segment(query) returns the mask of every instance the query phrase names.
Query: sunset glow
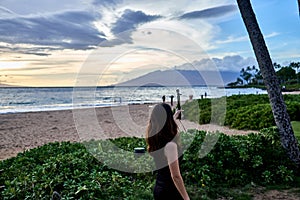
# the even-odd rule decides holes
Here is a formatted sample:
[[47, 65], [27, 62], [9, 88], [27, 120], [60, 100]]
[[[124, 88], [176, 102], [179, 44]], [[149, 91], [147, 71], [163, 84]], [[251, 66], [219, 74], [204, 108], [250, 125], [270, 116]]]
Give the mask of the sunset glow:
[[[109, 2], [94, 0], [84, 3], [79, 0], [74, 0], [71, 5], [68, 0], [61, 0], [59, 7], [47, 0], [42, 2], [35, 1], [35, 4], [29, 4], [23, 0], [5, 0], [0, 2], [0, 49], [1, 53], [0, 64], [0, 83], [23, 86], [74, 86], [77, 81], [78, 74], [86, 65], [91, 65], [86, 73], [90, 76], [98, 77], [100, 85], [110, 85], [124, 80], [128, 80], [152, 71], [169, 69], [175, 67], [185, 66], [190, 63], [200, 63], [204, 59], [219, 59], [218, 70], [239, 71], [242, 67], [257, 65], [245, 28], [235, 1], [231, 0], [203, 1], [181, 1], [176, 4], [160, 0], [150, 3], [146, 3], [127, 0]], [[296, 1], [264, 1], [254, 0], [252, 3], [272, 57], [274, 62], [284, 64], [292, 61], [299, 62], [300, 28]], [[150, 30], [166, 30], [156, 35]], [[192, 43], [197, 44], [199, 48], [194, 49]], [[196, 66], [202, 69], [208, 66]], [[285, 13], [280, 15], [274, 15], [274, 13]], [[93, 53], [95, 58], [90, 58]], [[95, 50], [100, 54], [94, 54]]]

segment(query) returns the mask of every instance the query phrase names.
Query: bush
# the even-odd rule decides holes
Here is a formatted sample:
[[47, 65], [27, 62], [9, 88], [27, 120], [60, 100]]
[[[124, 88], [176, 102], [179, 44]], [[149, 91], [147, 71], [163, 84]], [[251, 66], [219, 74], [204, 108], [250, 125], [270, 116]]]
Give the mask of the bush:
[[[0, 190], [2, 199], [50, 199], [54, 191], [58, 192], [64, 199], [123, 199], [131, 197], [135, 199], [139, 199], [138, 195], [147, 196], [151, 199], [154, 177], [150, 174], [129, 174], [111, 169], [98, 161], [87, 151], [84, 145], [77, 143], [61, 142], [63, 143], [51, 143], [38, 148], [21, 153], [16, 157], [5, 160], [0, 163], [0, 169], [1, 173], [0, 182], [0, 186], [4, 186]], [[134, 140], [138, 143], [142, 141], [137, 139], [120, 138], [119, 143], [130, 146], [128, 142]], [[96, 144], [96, 141], [91, 142]]]
[[225, 125], [228, 125], [233, 128], [240, 129], [258, 130], [275, 125], [274, 119], [272, 113], [271, 108], [269, 104], [257, 104], [259, 105], [246, 106], [238, 108], [234, 110], [230, 110], [228, 111], [228, 115], [226, 117]]
[[[266, 95], [255, 95], [235, 95], [228, 97], [224, 97], [216, 99], [205, 99], [195, 100], [187, 103], [183, 105], [184, 115], [187, 119], [197, 122], [200, 124], [217, 123], [221, 125], [226, 125], [236, 129], [255, 130], [259, 130], [263, 128], [267, 128], [275, 125], [268, 96]], [[287, 106], [287, 110], [290, 117], [292, 121], [300, 121], [300, 95], [284, 95], [284, 99]], [[226, 101], [226, 115], [223, 108], [225, 104]], [[225, 120], [221, 119], [223, 114], [225, 116]], [[216, 112], [211, 113], [213, 109]]]
[[[91, 141], [83, 144], [66, 142], [49, 144], [21, 153], [16, 157], [1, 161], [0, 166], [1, 175], [0, 180], [0, 191], [2, 199], [50, 199], [54, 191], [60, 193], [64, 199], [153, 199], [152, 193], [155, 177], [152, 173], [133, 174], [117, 171], [109, 167], [109, 163], [101, 163], [91, 155], [104, 156], [106, 152], [99, 151], [99, 145], [104, 148], [114, 145], [118, 146], [128, 151], [132, 151], [135, 146], [146, 146], [143, 138], [119, 138], [112, 140]], [[187, 133], [182, 133], [182, 145], [191, 144], [184, 154], [181, 166], [182, 175], [193, 196], [198, 197], [216, 195], [212, 188], [240, 186], [246, 185], [253, 182], [262, 185], [268, 185], [281, 184], [292, 185], [299, 175], [293, 164], [288, 159], [280, 143], [277, 129], [262, 129], [261, 134], [251, 134], [243, 136], [229, 136], [221, 133], [217, 142], [212, 150], [204, 157], [199, 157], [200, 150], [206, 150], [202, 146], [206, 136], [217, 136], [201, 131], [191, 130]], [[134, 158], [117, 156], [120, 163], [129, 162], [134, 166]], [[92, 152], [87, 152], [86, 147]], [[210, 140], [206, 140], [208, 145]]]
[[251, 134], [243, 136], [229, 136], [221, 133], [219, 139], [215, 145], [213, 150], [203, 158], [199, 158], [199, 150], [204, 147], [200, 147], [208, 133], [202, 131], [197, 132], [193, 142], [188, 150], [184, 154], [184, 161], [182, 165], [184, 179], [187, 181], [188, 185], [193, 185], [197, 187], [202, 187], [207, 186], [212, 187], [216, 187], [221, 185], [226, 187], [241, 186], [248, 184], [252, 182], [260, 185], [273, 184], [292, 184], [296, 176], [299, 176], [293, 163], [287, 158], [286, 154], [281, 145], [279, 138], [279, 134], [277, 129], [269, 128], [271, 129], [263, 129], [260, 134]]

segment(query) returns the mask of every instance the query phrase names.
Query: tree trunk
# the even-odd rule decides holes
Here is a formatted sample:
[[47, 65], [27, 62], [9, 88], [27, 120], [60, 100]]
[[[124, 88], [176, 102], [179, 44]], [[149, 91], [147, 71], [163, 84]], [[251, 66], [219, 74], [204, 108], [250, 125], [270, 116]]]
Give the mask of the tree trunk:
[[300, 0], [298, 0], [298, 5], [299, 17], [300, 15]]
[[237, 0], [238, 6], [243, 20], [249, 35], [250, 39], [263, 79], [266, 86], [275, 122], [279, 130], [282, 145], [287, 152], [290, 159], [300, 168], [300, 153], [297, 141], [294, 134], [290, 121], [290, 118], [287, 112], [286, 106], [284, 102], [279, 83], [277, 78], [275, 72], [268, 50], [256, 19], [255, 14], [253, 10], [251, 5], [250, 0]]

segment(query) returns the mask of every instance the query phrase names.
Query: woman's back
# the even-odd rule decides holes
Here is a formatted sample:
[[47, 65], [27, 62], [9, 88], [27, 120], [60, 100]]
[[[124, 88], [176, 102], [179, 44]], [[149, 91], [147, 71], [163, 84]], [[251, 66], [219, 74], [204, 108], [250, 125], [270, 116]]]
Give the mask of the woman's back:
[[[170, 170], [166, 156], [162, 153], [153, 156], [157, 170], [156, 171], [156, 184], [154, 190], [154, 195], [155, 199], [173, 199], [177, 200], [178, 199], [182, 199], [182, 198], [175, 185], [172, 179]], [[182, 157], [179, 158], [179, 164], [182, 159]]]
[[153, 157], [155, 161], [157, 174], [156, 183], [154, 189], [154, 198], [157, 199], [183, 199], [189, 200], [180, 171], [178, 155], [181, 155], [178, 150], [180, 149], [179, 140], [178, 127], [175, 121], [174, 117], [176, 118], [177, 114], [181, 112], [181, 110], [176, 111], [174, 115], [171, 108], [168, 104], [163, 103], [155, 106], [152, 111], [146, 133], [147, 150]]

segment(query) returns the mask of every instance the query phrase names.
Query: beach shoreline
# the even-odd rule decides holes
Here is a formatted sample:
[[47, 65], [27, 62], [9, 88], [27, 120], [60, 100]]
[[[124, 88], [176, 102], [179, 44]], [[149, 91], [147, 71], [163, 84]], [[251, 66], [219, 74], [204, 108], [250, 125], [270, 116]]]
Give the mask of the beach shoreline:
[[[102, 139], [125, 137], [144, 137], [150, 114], [153, 104], [133, 104], [135, 105], [92, 108], [88, 109], [67, 110], [53, 111], [29, 112], [25, 113], [3, 114], [0, 115], [0, 160], [2, 160], [15, 156], [20, 152], [40, 146], [52, 142], [60, 142], [65, 141], [76, 142], [87, 141], [93, 139], [97, 140]], [[226, 127], [209, 124], [201, 125], [182, 119], [182, 123], [178, 123], [180, 130], [189, 129], [196, 129], [213, 132], [218, 131], [231, 135], [234, 134], [246, 134], [254, 131], [247, 131], [233, 130]], [[90, 125], [93, 119], [89, 119], [90, 113], [95, 113], [97, 125]]]
[[[20, 113], [4, 114], [0, 114], [0, 160], [15, 156], [20, 152], [52, 142], [60, 142], [64, 141], [77, 142], [85, 141], [93, 139], [104, 139], [131, 136], [141, 137], [145, 133], [128, 133], [128, 130], [122, 130], [123, 125], [119, 123], [125, 123], [129, 121], [115, 116], [121, 113], [134, 122], [137, 127], [141, 128], [146, 126], [151, 106], [147, 104], [142, 104], [140, 105], [134, 105], [115, 107], [105, 107], [85, 109], [80, 109], [74, 110], [77, 113], [82, 113], [83, 120], [78, 122], [74, 121], [74, 115], [73, 110], [45, 111]], [[87, 130], [86, 134], [82, 130], [79, 134], [78, 129], [80, 128], [82, 121], [87, 124], [89, 123], [86, 119], [86, 113], [95, 112], [97, 117], [95, 120], [99, 122], [99, 126], [92, 127], [95, 130]]]
[[[119, 106], [88, 108], [69, 110], [44, 111], [32, 112], [27, 112], [0, 114], [0, 160], [2, 160], [15, 156], [19, 153], [29, 149], [35, 148], [51, 142], [60, 142], [65, 141], [76, 142], [87, 141], [93, 139], [97, 140], [102, 139], [125, 137], [144, 137], [151, 110], [154, 104], [132, 104], [123, 106]], [[210, 132], [214, 132], [218, 131], [229, 135], [246, 134], [258, 131], [247, 131], [231, 129], [227, 127], [210, 124], [201, 125], [182, 119], [182, 123], [178, 123], [181, 131], [185, 129], [196, 129]], [[90, 113], [94, 112], [99, 125], [87, 126], [91, 120], [85, 115], [86, 111]], [[300, 91], [294, 91], [292, 92], [283, 92], [283, 94], [300, 94]], [[74, 113], [80, 114], [75, 121]]]

